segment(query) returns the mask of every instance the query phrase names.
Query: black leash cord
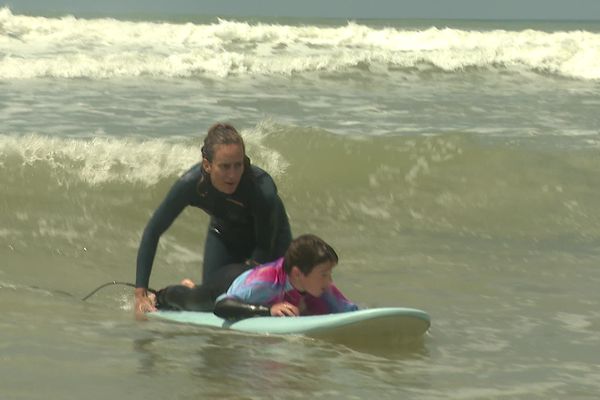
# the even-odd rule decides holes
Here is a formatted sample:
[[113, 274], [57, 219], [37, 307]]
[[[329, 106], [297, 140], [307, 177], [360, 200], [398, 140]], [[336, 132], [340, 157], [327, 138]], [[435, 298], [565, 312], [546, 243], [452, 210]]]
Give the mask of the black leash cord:
[[[82, 301], [85, 301], [92, 296], [97, 292], [105, 287], [113, 285], [123, 285], [135, 288], [135, 284], [127, 282], [112, 281], [101, 285], [95, 289], [90, 293], [86, 296], [82, 298]], [[149, 288], [148, 291], [152, 293], [156, 294], [155, 290]]]

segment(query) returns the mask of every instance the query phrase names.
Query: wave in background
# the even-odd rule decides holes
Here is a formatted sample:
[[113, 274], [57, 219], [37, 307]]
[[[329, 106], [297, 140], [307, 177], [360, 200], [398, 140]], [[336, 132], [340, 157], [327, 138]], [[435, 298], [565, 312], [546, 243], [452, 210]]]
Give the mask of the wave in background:
[[[164, 179], [180, 175], [193, 164], [199, 161], [201, 141], [194, 138], [174, 137], [155, 139], [127, 137], [121, 138], [99, 136], [84, 138], [70, 138], [30, 134], [24, 135], [0, 135], [0, 167], [10, 170], [12, 168], [51, 171], [57, 182], [62, 183], [80, 181], [93, 186], [112, 182], [140, 184], [144, 186], [151, 186]], [[254, 152], [256, 160], [275, 177], [285, 172], [286, 164], [279, 153], [266, 149], [261, 144], [261, 133], [259, 129], [247, 132], [246, 140], [249, 151]]]
[[533, 30], [512, 31], [502, 30], [484, 31], [430, 28], [423, 30], [371, 27], [351, 22], [341, 27], [298, 26], [258, 23], [253, 24], [223, 20], [205, 24], [118, 21], [114, 19], [79, 19], [71, 16], [59, 18], [32, 17], [12, 14], [8, 7], [0, 10], [0, 79], [61, 78], [88, 78], [92, 79], [145, 76], [166, 77], [209, 77], [220, 78], [232, 75], [291, 75], [315, 72], [321, 73], [359, 71], [388, 76], [400, 71], [428, 71], [459, 72], [470, 68], [551, 74], [581, 80], [600, 80], [600, 33], [581, 31], [548, 32]]
[[[260, 126], [245, 136], [249, 144], [248, 151], [254, 162], [268, 170], [275, 176], [291, 217], [306, 228], [315, 227], [356, 231], [366, 228], [383, 236], [403, 235], [410, 231], [437, 235], [462, 236], [493, 240], [518, 240], [588, 244], [597, 241], [600, 234], [600, 200], [594, 188], [600, 184], [597, 172], [600, 167], [595, 149], [579, 149], [566, 152], [556, 148], [536, 149], [504, 143], [491, 144], [469, 134], [446, 135], [442, 137], [346, 137], [312, 129], [289, 127], [272, 128]], [[0, 137], [0, 179], [3, 183], [5, 217], [20, 225], [31, 212], [63, 218], [77, 210], [83, 215], [95, 209], [101, 210], [92, 221], [107, 221], [118, 211], [128, 218], [137, 213], [140, 221], [116, 230], [141, 230], [149, 213], [153, 210], [177, 177], [198, 160], [199, 144], [188, 138], [149, 139], [115, 138], [78, 139], [72, 138], [59, 139], [37, 135]]]

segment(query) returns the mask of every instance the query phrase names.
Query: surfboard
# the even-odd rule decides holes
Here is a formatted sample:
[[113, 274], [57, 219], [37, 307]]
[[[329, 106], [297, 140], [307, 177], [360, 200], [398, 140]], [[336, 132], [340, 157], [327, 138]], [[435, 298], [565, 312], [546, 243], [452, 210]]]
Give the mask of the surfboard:
[[147, 314], [150, 317], [180, 323], [259, 334], [299, 335], [330, 340], [342, 343], [358, 343], [362, 341], [384, 340], [388, 342], [405, 341], [422, 337], [430, 326], [430, 317], [426, 312], [418, 309], [397, 307], [387, 307], [385, 308], [374, 308], [342, 313], [313, 316], [285, 317], [256, 317], [240, 320], [226, 320], [208, 312], [170, 311], [159, 311]]

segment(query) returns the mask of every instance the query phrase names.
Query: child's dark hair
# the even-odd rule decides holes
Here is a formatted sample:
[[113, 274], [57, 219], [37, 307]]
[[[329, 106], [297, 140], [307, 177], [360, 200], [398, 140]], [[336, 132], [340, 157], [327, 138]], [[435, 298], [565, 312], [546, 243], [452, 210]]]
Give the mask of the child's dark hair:
[[292, 241], [284, 256], [284, 271], [289, 274], [294, 266], [298, 267], [304, 275], [308, 275], [312, 271], [315, 266], [325, 262], [330, 262], [334, 264], [338, 264], [338, 255], [332, 247], [323, 240], [315, 235], [309, 234], [299, 236]]
[[208, 160], [210, 163], [213, 160], [215, 149], [217, 145], [232, 144], [237, 144], [241, 145], [245, 155], [245, 146], [242, 137], [232, 125], [225, 123], [216, 123], [209, 128], [201, 150], [203, 158]]

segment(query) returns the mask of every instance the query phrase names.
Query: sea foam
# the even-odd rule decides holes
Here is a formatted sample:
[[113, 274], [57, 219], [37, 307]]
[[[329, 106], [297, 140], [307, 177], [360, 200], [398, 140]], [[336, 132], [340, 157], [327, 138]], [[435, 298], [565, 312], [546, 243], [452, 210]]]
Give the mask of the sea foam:
[[447, 72], [459, 72], [473, 68], [537, 72], [584, 80], [600, 80], [600, 34], [586, 31], [545, 32], [534, 30], [513, 31], [503, 30], [484, 31], [430, 28], [425, 30], [371, 27], [352, 22], [340, 27], [298, 26], [218, 20], [207, 24], [152, 22], [135, 22], [110, 19], [81, 19], [70, 16], [59, 18], [32, 17], [13, 14], [7, 7], [0, 10], [0, 46], [3, 50], [0, 65], [0, 79], [26, 79], [42, 77], [104, 79], [118, 77], [154, 76], [161, 77], [208, 77], [218, 79], [233, 75], [286, 75], [316, 72], [339, 73], [358, 68], [372, 73], [387, 74], [408, 69], [435, 69]]
[[[157, 138], [148, 138], [99, 136], [82, 138], [58, 137], [36, 134], [25, 135], [0, 135], [0, 167], [6, 169], [39, 168], [52, 171], [59, 181], [80, 180], [92, 185], [108, 183], [133, 183], [148, 186], [153, 185], [164, 179], [174, 179], [200, 160], [200, 143], [198, 139], [183, 137]], [[253, 156], [253, 160], [275, 177], [283, 173], [287, 167], [287, 163], [279, 153], [262, 144], [261, 124], [247, 132], [243, 132], [248, 151]]]

